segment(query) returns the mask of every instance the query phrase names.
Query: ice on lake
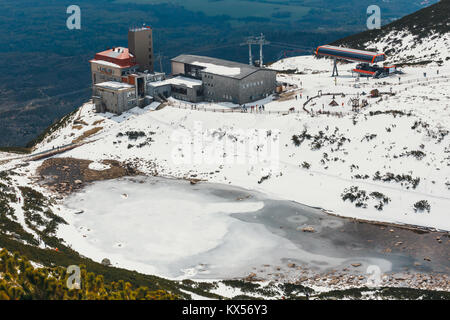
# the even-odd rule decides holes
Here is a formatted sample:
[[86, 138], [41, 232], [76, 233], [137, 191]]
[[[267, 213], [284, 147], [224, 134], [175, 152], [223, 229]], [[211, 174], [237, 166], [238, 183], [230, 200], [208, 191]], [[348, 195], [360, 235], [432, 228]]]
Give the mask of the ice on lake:
[[[299, 211], [298, 206], [287, 201], [274, 201], [247, 190], [205, 183], [193, 186], [184, 181], [155, 178], [125, 178], [98, 182], [86, 187], [82, 192], [71, 195], [65, 202], [69, 209], [84, 213], [69, 216], [69, 225], [60, 227], [59, 233], [77, 252], [98, 261], [108, 257], [116, 266], [172, 278], [228, 278], [246, 276], [253, 268], [264, 264], [281, 265], [287, 260], [303, 262], [318, 268], [329, 268], [343, 265], [349, 258], [349, 252], [337, 252], [332, 240], [320, 236], [321, 229], [326, 227], [333, 231], [343, 223], [335, 218], [324, 219], [314, 212]], [[307, 224], [315, 227], [318, 234], [305, 234], [297, 229]], [[377, 264], [382, 264], [384, 269], [390, 269], [390, 262], [380, 260]], [[286, 224], [286, 228], [281, 228], [280, 224]]]

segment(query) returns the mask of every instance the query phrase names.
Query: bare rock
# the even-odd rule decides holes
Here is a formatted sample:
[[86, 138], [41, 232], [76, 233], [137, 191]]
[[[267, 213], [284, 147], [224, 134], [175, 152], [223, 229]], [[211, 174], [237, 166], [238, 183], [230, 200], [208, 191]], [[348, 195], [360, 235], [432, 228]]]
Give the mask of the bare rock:
[[111, 262], [108, 258], [104, 258], [101, 262], [101, 264], [106, 266], [110, 266], [112, 265]]
[[314, 233], [315, 231], [315, 229], [314, 228], [309, 226], [310, 227], [306, 227], [302, 228], [302, 231], [305, 232]]

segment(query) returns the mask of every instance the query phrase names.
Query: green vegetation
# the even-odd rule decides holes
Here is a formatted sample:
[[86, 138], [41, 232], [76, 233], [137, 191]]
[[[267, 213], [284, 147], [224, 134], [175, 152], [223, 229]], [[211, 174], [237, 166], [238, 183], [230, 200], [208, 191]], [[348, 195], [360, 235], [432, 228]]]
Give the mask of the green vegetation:
[[60, 217], [54, 214], [50, 208], [51, 204], [49, 200], [41, 193], [29, 187], [19, 187], [23, 197], [23, 207], [26, 225], [37, 234], [44, 243], [52, 247], [58, 247], [63, 240], [62, 239], [58, 239], [54, 236], [58, 225], [62, 223], [66, 224], [66, 222]]
[[420, 182], [420, 178], [418, 177], [415, 178], [410, 175], [402, 174], [398, 174], [396, 175], [393, 173], [388, 172], [382, 175], [378, 170], [374, 175], [373, 180], [375, 181], [379, 181], [388, 182], [393, 181], [397, 183], [401, 183], [402, 187], [405, 184], [408, 190], [411, 186], [413, 188], [411, 189], [416, 189]]
[[450, 293], [443, 291], [434, 291], [399, 287], [397, 288], [393, 287], [373, 288], [364, 287], [360, 288], [353, 288], [342, 290], [336, 290], [320, 293], [316, 298], [323, 299], [362, 299], [366, 293], [370, 299], [377, 299], [377, 298], [390, 300], [394, 299], [403, 300], [407, 299], [414, 300], [420, 299], [423, 300], [446, 300], [450, 299]]
[[373, 206], [379, 211], [383, 210], [384, 205], [387, 205], [392, 200], [386, 196], [382, 193], [376, 191], [369, 194], [364, 190], [358, 189], [360, 188], [356, 186], [352, 186], [345, 189], [341, 195], [341, 197], [344, 202], [348, 200], [352, 203], [354, 203], [356, 208], [367, 208], [367, 203], [371, 198], [379, 202]]
[[[306, 5], [301, 4], [297, 1], [283, 0], [260, 1], [248, 0], [224, 0], [211, 2], [210, 0], [173, 0], [172, 3], [185, 7], [188, 11], [201, 12], [208, 16], [218, 16], [225, 15], [235, 19], [251, 17], [257, 17], [261, 19], [278, 19], [291, 21], [301, 19], [312, 9]], [[117, 3], [131, 3], [129, 2], [144, 4], [159, 4], [166, 3], [166, 0], [116, 0]], [[303, 1], [307, 3], [309, 1]]]
[[30, 154], [31, 152], [31, 148], [25, 147], [0, 147], [0, 152], [16, 153], [19, 154]]
[[21, 224], [17, 222], [17, 218], [15, 214], [15, 209], [10, 205], [18, 202], [15, 189], [11, 185], [11, 179], [7, 171], [1, 171], [0, 176], [0, 235], [4, 235], [8, 234], [9, 237], [23, 241], [30, 244], [37, 245], [39, 244], [39, 241], [31, 234], [25, 231]]
[[134, 287], [131, 283], [120, 280], [116, 282], [105, 283], [104, 277], [87, 271], [85, 266], [80, 266], [81, 272], [81, 288], [69, 289], [67, 285], [67, 281], [70, 275], [64, 267], [51, 267], [35, 268], [26, 257], [22, 256], [18, 253], [12, 254], [3, 249], [0, 253], [0, 300], [30, 300], [34, 299], [41, 300], [164, 300], [172, 300], [179, 297], [165, 290], [157, 290], [153, 291], [146, 287]]
[[54, 122], [53, 124], [49, 126], [43, 131], [34, 139], [27, 143], [26, 147], [31, 148], [43, 141], [47, 137], [61, 128], [65, 128], [70, 122], [78, 111], [78, 109], [76, 109], [69, 113], [59, 120]]
[[314, 290], [312, 289], [299, 284], [288, 283], [284, 283], [279, 285], [279, 286], [283, 291], [287, 299], [305, 299], [307, 295], [308, 296], [314, 293]]
[[422, 200], [420, 201], [419, 201], [414, 204], [414, 208], [415, 212], [423, 212], [425, 211], [429, 213], [431, 210], [431, 206], [427, 200]]
[[305, 140], [310, 141], [309, 145], [312, 152], [313, 151], [319, 150], [323, 147], [328, 146], [332, 146], [331, 151], [338, 151], [343, 147], [346, 142], [351, 142], [351, 140], [346, 138], [344, 135], [339, 133], [339, 128], [335, 127], [334, 132], [328, 135], [324, 131], [320, 131], [315, 135], [309, 134], [307, 130], [308, 129], [304, 129], [302, 133], [298, 135], [292, 135], [292, 141], [295, 146], [299, 147]]

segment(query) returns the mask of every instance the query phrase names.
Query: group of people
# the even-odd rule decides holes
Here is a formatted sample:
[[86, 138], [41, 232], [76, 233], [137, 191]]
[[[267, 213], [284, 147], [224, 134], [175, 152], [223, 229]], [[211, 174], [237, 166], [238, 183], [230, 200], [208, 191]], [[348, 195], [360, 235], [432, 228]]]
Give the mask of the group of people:
[[253, 113], [262, 113], [260, 112], [265, 111], [265, 105], [255, 105], [249, 106], [249, 107], [245, 105], [241, 105], [240, 107], [243, 112], [248, 112], [248, 109], [250, 109], [250, 112]]

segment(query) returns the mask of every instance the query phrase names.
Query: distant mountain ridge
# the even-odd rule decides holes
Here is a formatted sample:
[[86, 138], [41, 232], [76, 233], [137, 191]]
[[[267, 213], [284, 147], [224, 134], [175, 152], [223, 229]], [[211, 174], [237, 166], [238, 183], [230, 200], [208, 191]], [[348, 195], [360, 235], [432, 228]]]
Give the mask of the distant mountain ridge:
[[440, 2], [420, 10], [384, 26], [380, 29], [370, 30], [341, 39], [332, 44], [337, 45], [361, 49], [376, 50], [386, 53], [388, 57], [388, 62], [404, 64], [412, 64], [436, 62], [440, 64], [450, 60], [450, 0], [441, 0]]

